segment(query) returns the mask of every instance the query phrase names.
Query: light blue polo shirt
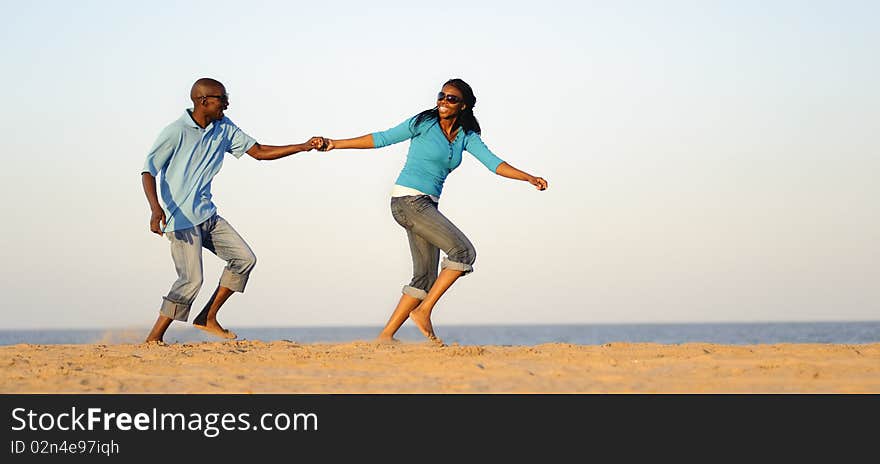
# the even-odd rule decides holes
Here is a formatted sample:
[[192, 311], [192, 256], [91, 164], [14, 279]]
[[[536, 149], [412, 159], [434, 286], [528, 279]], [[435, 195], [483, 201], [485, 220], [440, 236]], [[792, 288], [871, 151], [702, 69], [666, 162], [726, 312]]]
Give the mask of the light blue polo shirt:
[[440, 197], [445, 180], [449, 173], [461, 164], [463, 151], [468, 151], [493, 173], [503, 161], [491, 152], [483, 142], [479, 134], [472, 132], [463, 135], [464, 129], [460, 128], [454, 140], [449, 143], [437, 120], [425, 120], [415, 128], [415, 115], [397, 126], [384, 131], [372, 134], [375, 148], [379, 148], [411, 139], [405, 164], [395, 184], [416, 189], [430, 195]]
[[148, 172], [156, 178], [161, 171], [159, 186], [166, 216], [166, 226], [164, 232], [187, 229], [200, 224], [216, 214], [216, 208], [211, 199], [211, 182], [222, 166], [225, 152], [239, 158], [257, 142], [241, 130], [227, 117], [209, 124], [204, 129], [198, 126], [190, 115], [191, 107], [177, 120], [162, 130], [146, 158], [142, 172]]

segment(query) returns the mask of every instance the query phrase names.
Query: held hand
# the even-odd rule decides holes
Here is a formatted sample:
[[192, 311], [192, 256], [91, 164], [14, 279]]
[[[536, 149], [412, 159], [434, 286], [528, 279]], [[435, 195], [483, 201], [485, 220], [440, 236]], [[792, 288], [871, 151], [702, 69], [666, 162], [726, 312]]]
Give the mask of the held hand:
[[531, 177], [527, 180], [533, 185], [537, 187], [536, 188], [540, 191], [547, 189], [548, 185], [547, 181], [544, 179], [540, 177]]
[[153, 211], [151, 215], [150, 224], [150, 228], [151, 232], [155, 233], [161, 236], [164, 235], [162, 231], [166, 225], [166, 217], [163, 209], [159, 209], [158, 211]]
[[335, 148], [335, 144], [334, 144], [333, 140], [332, 140], [328, 138], [324, 138], [324, 144], [320, 149], [319, 147], [319, 151], [323, 151], [326, 152], [331, 150]]
[[309, 150], [316, 149], [320, 150], [324, 147], [325, 143], [325, 138], [318, 136], [309, 139], [305, 144], [309, 146]]

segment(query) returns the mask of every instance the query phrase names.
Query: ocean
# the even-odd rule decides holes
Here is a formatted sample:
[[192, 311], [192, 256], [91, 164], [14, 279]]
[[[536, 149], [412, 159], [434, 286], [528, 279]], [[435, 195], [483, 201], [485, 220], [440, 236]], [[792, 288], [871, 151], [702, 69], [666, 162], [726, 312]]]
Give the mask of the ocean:
[[[737, 345], [791, 343], [863, 344], [880, 342], [880, 321], [848, 321], [844, 322], [784, 322], [762, 323], [614, 324], [494, 325], [435, 325], [436, 334], [448, 344], [530, 346], [548, 343], [565, 343], [587, 345], [598, 345], [615, 342], [675, 344], [690, 343], [708, 343]], [[0, 330], [0, 345], [29, 344], [94, 344], [141, 343], [150, 327], [119, 329], [31, 330]], [[237, 333], [240, 340], [257, 340], [266, 342], [284, 340], [300, 343], [338, 343], [373, 340], [382, 327], [314, 327], [246, 328], [228, 327]], [[165, 341], [171, 343], [183, 343], [221, 340], [184, 324], [175, 324], [166, 332]], [[414, 327], [403, 326], [396, 337], [405, 342], [417, 342], [425, 340]]]

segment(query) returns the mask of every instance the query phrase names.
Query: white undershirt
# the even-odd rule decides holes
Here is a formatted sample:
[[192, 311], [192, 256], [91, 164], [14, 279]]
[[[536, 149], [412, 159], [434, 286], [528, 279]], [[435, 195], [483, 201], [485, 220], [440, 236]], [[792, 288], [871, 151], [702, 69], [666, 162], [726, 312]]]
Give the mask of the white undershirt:
[[392, 198], [396, 197], [411, 196], [424, 195], [428, 195], [435, 203], [439, 203], [439, 197], [433, 195], [429, 195], [416, 189], [395, 184], [392, 189], [391, 194]]

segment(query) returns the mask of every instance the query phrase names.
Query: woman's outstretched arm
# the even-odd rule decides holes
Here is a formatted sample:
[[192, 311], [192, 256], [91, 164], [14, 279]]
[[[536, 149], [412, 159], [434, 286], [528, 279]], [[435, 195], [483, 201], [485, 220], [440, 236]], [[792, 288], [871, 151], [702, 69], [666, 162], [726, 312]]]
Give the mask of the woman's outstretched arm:
[[334, 149], [368, 149], [375, 148], [375, 145], [372, 134], [367, 134], [359, 137], [347, 139], [335, 139], [325, 138], [325, 143], [324, 148], [320, 151], [328, 151]]
[[531, 175], [512, 166], [505, 162], [501, 162], [496, 169], [496, 174], [509, 178], [517, 180], [524, 180], [535, 186], [539, 190], [544, 190], [549, 186], [546, 180], [540, 177], [536, 177]]
[[334, 149], [363, 149], [380, 148], [407, 140], [411, 138], [415, 135], [414, 129], [411, 124], [412, 118], [409, 118], [398, 125], [385, 131], [376, 132], [350, 139], [325, 139], [324, 147], [322, 151], [326, 151]]

